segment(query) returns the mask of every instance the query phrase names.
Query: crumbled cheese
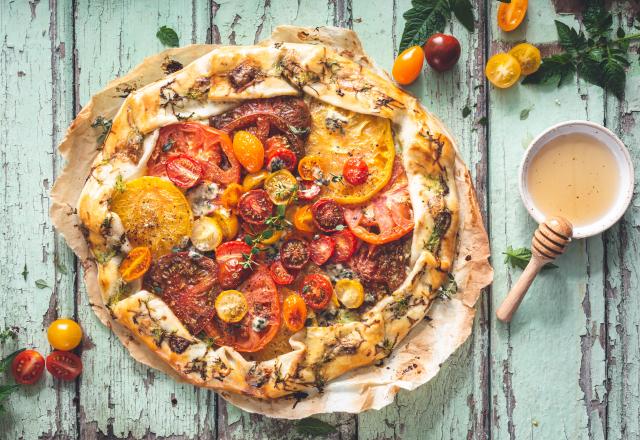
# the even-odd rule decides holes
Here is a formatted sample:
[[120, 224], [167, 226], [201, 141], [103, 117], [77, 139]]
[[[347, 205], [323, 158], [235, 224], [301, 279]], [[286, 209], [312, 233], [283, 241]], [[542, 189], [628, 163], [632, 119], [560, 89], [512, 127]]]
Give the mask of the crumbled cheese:
[[220, 207], [215, 203], [215, 199], [220, 195], [220, 188], [218, 184], [211, 182], [204, 182], [199, 185], [189, 190], [186, 195], [191, 207], [192, 211], [195, 216], [203, 216], [209, 214]]
[[354, 275], [350, 268], [347, 267], [342, 264], [339, 263], [335, 264], [330, 264], [325, 266], [325, 270], [330, 279], [334, 283], [341, 279], [349, 278], [347, 279], [353, 279]]
[[252, 321], [252, 327], [253, 331], [257, 332], [261, 332], [262, 331], [266, 328], [267, 324], [267, 319], [261, 316], [256, 316]]

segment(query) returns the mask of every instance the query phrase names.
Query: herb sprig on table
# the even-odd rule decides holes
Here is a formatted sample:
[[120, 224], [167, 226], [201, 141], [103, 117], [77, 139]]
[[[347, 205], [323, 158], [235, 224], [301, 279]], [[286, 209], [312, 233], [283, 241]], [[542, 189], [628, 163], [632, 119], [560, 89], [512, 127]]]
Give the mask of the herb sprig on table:
[[605, 89], [620, 97], [624, 91], [626, 79], [626, 69], [630, 64], [628, 58], [628, 50], [631, 41], [640, 39], [640, 33], [626, 35], [622, 28], [618, 28], [615, 38], [612, 38], [613, 18], [611, 14], [605, 10], [601, 0], [589, 0], [583, 14], [583, 24], [586, 32], [576, 30], [559, 21], [555, 21], [560, 46], [565, 50], [560, 53], [544, 58], [539, 70], [523, 80], [522, 84], [557, 84], [558, 87], [571, 78], [576, 71], [580, 78]]
[[406, 11], [403, 15], [405, 19], [405, 25], [400, 44], [399, 51], [401, 52], [409, 47], [417, 45], [422, 46], [432, 34], [443, 32], [446, 25], [453, 15], [471, 32], [474, 28], [474, 22], [473, 7], [469, 0], [412, 0], [412, 8]]
[[321, 420], [311, 417], [299, 420], [296, 424], [296, 431], [300, 434], [310, 436], [326, 436], [333, 433], [337, 432], [337, 429], [333, 426]]
[[[518, 248], [514, 249], [512, 246], [508, 246], [507, 250], [502, 254], [506, 256], [505, 257], [504, 263], [511, 266], [512, 268], [516, 268], [525, 269], [530, 260], [532, 256], [531, 250], [525, 247]], [[555, 264], [548, 263], [541, 269], [554, 269], [558, 267]]]
[[[16, 384], [0, 384], [0, 414], [6, 411], [4, 404], [12, 392], [16, 390], [20, 386]], [[23, 349], [15, 351], [6, 357], [0, 360], [0, 375], [1, 375], [8, 371], [14, 358], [21, 352], [25, 350]]]

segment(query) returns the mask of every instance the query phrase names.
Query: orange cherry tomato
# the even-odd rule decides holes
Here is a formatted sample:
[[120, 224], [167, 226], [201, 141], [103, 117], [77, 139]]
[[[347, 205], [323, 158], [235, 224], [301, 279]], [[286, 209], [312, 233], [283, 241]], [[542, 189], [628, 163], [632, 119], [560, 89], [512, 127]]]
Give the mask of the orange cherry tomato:
[[497, 16], [498, 25], [503, 31], [508, 32], [515, 30], [522, 22], [526, 14], [528, 6], [528, 0], [511, 0], [511, 3], [500, 3]]
[[323, 173], [324, 165], [322, 158], [318, 156], [313, 155], [309, 155], [302, 158], [298, 164], [298, 172], [301, 179], [308, 181], [313, 181], [318, 179], [322, 177]]
[[397, 82], [402, 85], [408, 85], [417, 79], [422, 69], [424, 62], [424, 52], [421, 46], [412, 46], [403, 51], [395, 60], [392, 70], [392, 75]]
[[488, 61], [485, 70], [486, 76], [492, 84], [499, 88], [508, 88], [517, 82], [521, 75], [521, 67], [517, 59], [512, 55], [505, 53], [500, 53], [491, 57]]
[[297, 294], [291, 294], [283, 301], [283, 317], [286, 327], [293, 332], [297, 332], [303, 328], [307, 317], [307, 307], [305, 302], [302, 297]]
[[296, 208], [293, 218], [293, 223], [296, 229], [302, 232], [314, 232], [315, 228], [313, 219], [313, 215], [311, 211], [310, 205], [304, 205]]
[[528, 43], [521, 43], [512, 48], [508, 53], [517, 59], [521, 67], [521, 75], [529, 75], [536, 72], [539, 68], [541, 64], [541, 54], [538, 48]]
[[264, 161], [264, 146], [258, 137], [247, 131], [240, 130], [236, 132], [233, 138], [233, 151], [235, 156], [240, 163], [248, 172], [253, 173], [257, 172], [262, 168]]
[[143, 276], [149, 268], [151, 263], [151, 253], [148, 247], [140, 246], [142, 247], [137, 247], [131, 250], [125, 259], [124, 259], [119, 268], [120, 275], [125, 282], [130, 282]]
[[49, 342], [53, 348], [57, 350], [68, 351], [75, 349], [81, 342], [83, 333], [81, 327], [75, 321], [68, 319], [56, 319], [49, 327], [47, 331], [47, 335]]

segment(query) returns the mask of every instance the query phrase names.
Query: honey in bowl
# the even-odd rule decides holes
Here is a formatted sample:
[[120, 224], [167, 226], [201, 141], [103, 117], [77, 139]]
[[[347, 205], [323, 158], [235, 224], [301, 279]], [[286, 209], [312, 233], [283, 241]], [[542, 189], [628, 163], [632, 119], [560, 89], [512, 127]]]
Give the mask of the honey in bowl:
[[577, 132], [558, 136], [543, 145], [531, 160], [526, 177], [527, 190], [534, 204], [546, 217], [557, 215], [565, 217], [576, 227], [591, 225], [606, 216], [615, 206], [621, 187], [621, 172], [619, 163], [611, 150], [596, 138], [584, 133]]

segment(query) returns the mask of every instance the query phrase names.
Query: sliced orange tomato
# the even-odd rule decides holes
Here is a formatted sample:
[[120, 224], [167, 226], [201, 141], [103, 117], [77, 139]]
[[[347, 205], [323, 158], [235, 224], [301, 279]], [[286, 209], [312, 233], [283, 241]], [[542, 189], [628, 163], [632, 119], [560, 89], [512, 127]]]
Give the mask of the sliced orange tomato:
[[509, 54], [516, 58], [520, 65], [522, 75], [529, 75], [537, 71], [541, 64], [541, 54], [538, 48], [529, 43], [521, 43], [512, 48], [509, 52]]
[[528, 5], [528, 0], [511, 0], [510, 3], [500, 3], [498, 10], [497, 17], [498, 26], [505, 32], [509, 32], [515, 30], [523, 21], [527, 11]]
[[296, 207], [293, 217], [293, 221], [294, 227], [298, 230], [302, 232], [306, 232], [310, 233], [315, 231], [315, 227], [312, 214], [310, 205], [305, 205]]
[[286, 327], [293, 332], [297, 332], [303, 328], [307, 317], [307, 307], [303, 298], [297, 294], [291, 294], [284, 299], [283, 306], [283, 317]]
[[[315, 100], [309, 104], [312, 120], [312, 125], [306, 148], [308, 156], [322, 157], [321, 196], [331, 198], [341, 204], [357, 204], [366, 202], [377, 194], [387, 183], [391, 177], [395, 155], [395, 149], [389, 120], [374, 116], [351, 112]], [[363, 184], [357, 185], [348, 184], [345, 180], [343, 174], [345, 163], [352, 157], [357, 157], [363, 160], [368, 168], [369, 176]], [[304, 157], [299, 165], [299, 172], [303, 168]], [[305, 174], [301, 172], [301, 177], [306, 178]]]
[[174, 184], [163, 178], [150, 176], [145, 176], [127, 182], [124, 190], [114, 195], [110, 206], [111, 210], [119, 216], [129, 240], [133, 246], [147, 246], [154, 258], [167, 254], [176, 246], [182, 243], [185, 237], [190, 236], [193, 222], [193, 218], [189, 203], [182, 192]]
[[506, 53], [500, 53], [491, 57], [488, 61], [485, 70], [486, 76], [492, 84], [499, 88], [508, 88], [517, 82], [521, 75], [521, 68], [519, 62], [514, 56]]
[[151, 263], [151, 252], [148, 247], [140, 246], [142, 247], [137, 247], [131, 250], [121, 264], [120, 263], [119, 271], [122, 278], [125, 282], [130, 282], [143, 276], [149, 268]]
[[235, 208], [238, 204], [240, 198], [245, 192], [244, 186], [236, 183], [232, 183], [225, 188], [221, 197], [222, 204], [229, 209]]
[[298, 172], [301, 179], [309, 181], [313, 181], [322, 177], [324, 173], [324, 162], [322, 158], [318, 156], [314, 155], [307, 155], [302, 158], [298, 164]]
[[392, 69], [393, 78], [401, 85], [408, 85], [415, 81], [420, 74], [424, 63], [424, 52], [421, 46], [413, 46], [406, 49], [397, 56]]
[[243, 180], [242, 186], [244, 187], [245, 191], [249, 191], [256, 188], [260, 187], [264, 182], [269, 175], [269, 172], [265, 170], [261, 170], [255, 173], [248, 174]]
[[233, 151], [235, 156], [242, 166], [250, 173], [254, 173], [258, 171], [262, 168], [264, 161], [264, 146], [258, 137], [247, 131], [241, 130], [236, 132], [233, 138]]

